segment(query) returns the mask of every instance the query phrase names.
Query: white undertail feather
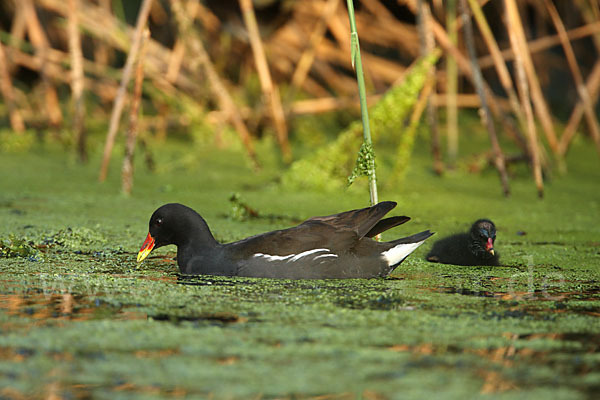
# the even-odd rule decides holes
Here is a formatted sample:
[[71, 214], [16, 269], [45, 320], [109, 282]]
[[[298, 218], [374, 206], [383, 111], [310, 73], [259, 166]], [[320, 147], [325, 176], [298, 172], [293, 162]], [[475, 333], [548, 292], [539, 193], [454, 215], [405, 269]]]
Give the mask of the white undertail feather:
[[381, 254], [384, 259], [390, 267], [397, 264], [401, 262], [409, 255], [421, 245], [425, 240], [413, 243], [401, 244], [391, 248]]

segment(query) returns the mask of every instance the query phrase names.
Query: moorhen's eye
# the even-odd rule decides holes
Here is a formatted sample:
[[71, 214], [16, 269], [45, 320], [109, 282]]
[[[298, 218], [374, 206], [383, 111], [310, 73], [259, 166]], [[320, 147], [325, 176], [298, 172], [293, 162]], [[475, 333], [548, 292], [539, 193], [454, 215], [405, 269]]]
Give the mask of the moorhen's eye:
[[155, 224], [159, 226], [160, 225], [161, 225], [163, 221], [162, 222], [162, 218], [158, 218], [155, 222]]

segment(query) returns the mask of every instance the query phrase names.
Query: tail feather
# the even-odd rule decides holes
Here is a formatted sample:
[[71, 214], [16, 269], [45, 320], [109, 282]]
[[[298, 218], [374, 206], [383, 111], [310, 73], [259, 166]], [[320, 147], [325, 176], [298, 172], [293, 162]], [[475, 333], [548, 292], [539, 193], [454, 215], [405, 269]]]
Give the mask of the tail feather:
[[391, 201], [383, 201], [373, 206], [344, 212], [327, 216], [318, 217], [314, 217], [304, 222], [306, 223], [319, 222], [325, 223], [337, 229], [344, 229], [356, 231], [358, 238], [362, 238], [374, 228], [386, 214], [396, 206], [396, 203]]
[[381, 253], [388, 265], [393, 270], [398, 265], [424, 242], [428, 238], [434, 234], [428, 230], [413, 235], [390, 242], [386, 242], [391, 246], [387, 250]]
[[410, 220], [410, 217], [402, 216], [393, 216], [395, 217], [386, 218], [379, 221], [367, 232], [365, 236], [371, 238], [377, 235], [394, 227], [402, 224]]
[[435, 233], [428, 230], [421, 232], [410, 236], [398, 239], [388, 242], [390, 245], [407, 244], [424, 241], [426, 239], [433, 235]]

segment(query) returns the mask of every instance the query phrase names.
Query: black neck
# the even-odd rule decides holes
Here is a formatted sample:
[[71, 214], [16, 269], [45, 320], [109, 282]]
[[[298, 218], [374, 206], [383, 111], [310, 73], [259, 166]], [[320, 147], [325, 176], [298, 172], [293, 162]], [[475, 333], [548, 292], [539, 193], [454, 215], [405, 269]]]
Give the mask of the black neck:
[[173, 241], [178, 246], [188, 246], [190, 245], [196, 248], [211, 247], [218, 245], [218, 243], [213, 236], [206, 222], [199, 214], [196, 214], [181, 223], [181, 228], [177, 231]]

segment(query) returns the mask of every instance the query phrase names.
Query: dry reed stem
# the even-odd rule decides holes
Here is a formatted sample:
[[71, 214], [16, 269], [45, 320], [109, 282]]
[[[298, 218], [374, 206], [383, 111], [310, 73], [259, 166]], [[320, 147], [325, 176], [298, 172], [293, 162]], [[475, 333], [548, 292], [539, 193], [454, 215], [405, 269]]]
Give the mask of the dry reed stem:
[[[337, 111], [350, 108], [359, 109], [359, 99], [355, 96], [349, 96], [345, 97], [339, 96], [332, 97], [328, 96], [325, 96], [316, 98], [296, 101], [291, 105], [290, 114], [294, 115], [315, 114]], [[460, 108], [480, 108], [481, 104], [480, 99], [477, 94], [457, 94], [456, 99], [456, 105]], [[441, 107], [449, 103], [448, 93], [442, 93], [431, 96], [433, 104], [437, 107]], [[367, 103], [370, 105], [374, 104], [381, 99], [382, 95], [371, 95], [367, 97]]]
[[383, 22], [392, 19], [396, 19], [390, 11], [378, 0], [362, 0], [361, 5], [373, 15], [375, 16]]
[[576, 59], [575, 53], [566, 35], [566, 30], [556, 8], [552, 2], [548, 0], [544, 0], [545, 4], [561, 40], [561, 43], [571, 72], [576, 85], [576, 88], [584, 108], [584, 115], [593, 140], [600, 155], [600, 129], [597, 117], [588, 92], [580, 69]]
[[138, 55], [142, 38], [143, 30], [146, 25], [148, 17], [152, 4], [152, 0], [143, 0], [137, 17], [135, 33], [132, 40], [131, 48], [128, 54], [121, 79], [120, 85], [115, 100], [111, 114], [109, 129], [105, 144], [102, 162], [99, 175], [99, 181], [103, 182], [106, 178], [111, 155], [118, 130], [119, 124], [125, 101], [126, 95], [126, 90], [133, 70], [134, 62]]
[[[198, 71], [201, 65], [206, 75], [207, 80], [213, 93], [216, 97], [220, 107], [225, 113], [235, 128], [255, 169], [259, 167], [251, 137], [249, 132], [237, 108], [225, 86], [216, 71], [201, 41], [193, 31], [191, 25], [192, 20], [189, 15], [195, 15], [184, 10], [180, 0], [171, 0], [171, 5], [174, 12], [180, 35], [187, 38], [186, 43], [188, 47], [189, 53], [196, 56], [189, 60], [191, 71]], [[194, 7], [195, 2], [191, 2], [189, 6]]]
[[246, 28], [248, 33], [253, 54], [256, 68], [261, 85], [263, 95], [266, 100], [267, 105], [271, 112], [271, 117], [274, 124], [278, 142], [285, 162], [291, 162], [292, 158], [292, 154], [288, 138], [288, 131], [284, 112], [279, 91], [272, 80], [268, 65], [253, 6], [252, 0], [239, 0], [239, 2]]
[[525, 114], [529, 149], [529, 159], [539, 198], [543, 197], [544, 188], [540, 158], [539, 145], [529, 91], [529, 87], [522, 58], [521, 60], [522, 49], [517, 48], [520, 44], [516, 36], [515, 29], [512, 25], [515, 21], [507, 16], [506, 20], [509, 39], [515, 55], [515, 60], [516, 78], [521, 104]]
[[20, 134], [26, 129], [21, 114], [14, 101], [14, 89], [12, 83], [7, 59], [4, 50], [4, 46], [0, 41], [0, 87], [9, 116], [12, 129], [17, 133]]
[[[406, 129], [403, 135], [410, 135], [414, 137], [415, 130], [420, 119], [427, 106], [429, 100], [436, 82], [432, 80], [426, 80], [417, 100], [414, 106]], [[394, 168], [396, 179], [406, 173], [406, 169], [409, 161], [405, 157], [401, 157], [402, 153], [401, 149], [402, 143], [401, 143], [398, 148], [397, 152], [399, 155], [395, 164]]]
[[525, 71], [526, 71], [532, 98], [536, 113], [540, 119], [546, 138], [551, 149], [555, 156], [560, 157], [558, 150], [558, 142], [551, 116], [547, 105], [543, 95], [539, 80], [536, 73], [536, 69], [527, 46], [527, 42], [520, 15], [515, 0], [505, 0], [506, 13], [507, 18], [511, 20], [509, 24], [513, 27], [515, 36], [519, 44], [518, 47]]
[[[51, 68], [47, 68], [48, 75], [53, 79], [59, 79], [61, 82], [66, 80], [59, 78], [64, 72], [62, 69], [66, 66], [71, 67], [72, 63], [70, 54], [54, 48], [47, 48], [46, 61], [51, 64]], [[110, 79], [110, 74], [107, 70], [107, 66], [99, 64], [98, 62], [90, 61], [82, 58], [84, 77], [86, 73], [93, 76], [98, 76], [94, 80], [99, 82], [101, 80], [105, 82]], [[18, 45], [20, 46], [7, 46], [7, 52], [11, 54], [17, 53], [22, 55], [28, 59], [31, 55], [20, 50], [25, 46]], [[25, 65], [28, 69], [39, 70], [39, 65], [33, 62], [25, 61], [26, 65]], [[12, 41], [12, 37], [9, 37], [9, 41]], [[15, 60], [14, 64], [19, 64]]]
[[[111, 51], [109, 47], [101, 40], [94, 40], [94, 59], [98, 64], [103, 66], [108, 65], [111, 59]], [[98, 3], [99, 7], [105, 11], [105, 13], [110, 14], [112, 6], [112, 0], [99, 0]]]
[[[299, 61], [301, 53], [305, 47], [304, 33], [300, 26], [296, 24], [291, 24], [279, 30], [269, 42], [268, 46], [272, 66], [282, 74], [288, 76], [293, 74]], [[314, 76], [320, 77], [322, 82], [327, 82], [328, 87], [337, 93], [348, 94], [352, 92], [351, 88], [354, 87], [354, 80], [348, 76], [339, 73], [333, 69], [331, 65], [316, 57], [312, 65], [312, 72]], [[302, 84], [302, 88], [309, 94], [316, 97], [326, 97], [330, 92], [314, 80], [307, 74]], [[293, 94], [290, 94], [287, 99], [291, 101]]]
[[[281, 75], [291, 75], [295, 67], [295, 61], [289, 58], [290, 56], [290, 52], [285, 50], [282, 46], [276, 46], [270, 45], [269, 48], [273, 58], [271, 62], [272, 67], [281, 73]], [[303, 82], [302, 89], [308, 94], [315, 97], [326, 97], [330, 92], [308, 75]]]
[[344, 16], [340, 10], [338, 13], [334, 15], [327, 21], [327, 25], [330, 32], [335, 39], [335, 41], [338, 45], [338, 46], [344, 54], [349, 54], [351, 46], [350, 39], [347, 34], [349, 28], [349, 24], [345, 15]]
[[[377, 79], [381, 80], [386, 83], [392, 83], [405, 73], [406, 67], [384, 58], [364, 51], [362, 55], [365, 62], [369, 67], [371, 74], [377, 76]], [[320, 59], [330, 62], [339, 67], [348, 67], [348, 54], [337, 44], [325, 39], [318, 48], [317, 53]]]
[[410, 116], [408, 126], [414, 126], [420, 119], [422, 115], [426, 108], [428, 102], [431, 97], [433, 90], [435, 86], [435, 81], [431, 80], [427, 80], [424, 85], [422, 90]]
[[176, 82], [182, 66], [183, 60], [185, 53], [185, 45], [181, 38], [177, 38], [169, 59], [166, 75], [166, 80], [173, 84]]
[[[126, 53], [131, 51], [131, 38], [135, 36], [135, 29], [123, 23], [100, 7], [89, 3], [80, 3], [78, 14], [81, 23], [89, 34]], [[166, 80], [164, 71], [171, 51], [154, 40], [150, 39], [148, 53], [146, 59], [145, 74], [152, 79], [155, 86], [169, 96], [174, 97], [182, 95], [176, 91], [171, 83]], [[68, 8], [66, 3], [60, 0], [38, 0], [44, 7], [63, 15], [68, 16]], [[180, 74], [176, 83], [179, 88], [192, 92], [198, 92], [199, 85], [191, 79]], [[98, 64], [98, 68], [103, 67]]]
[[361, 31], [361, 41], [364, 43], [371, 43], [379, 47], [383, 46], [395, 49], [405, 54], [408, 54], [417, 58], [421, 52], [419, 41], [419, 36], [418, 27], [401, 21], [390, 12], [380, 0], [363, 0], [359, 3], [369, 12], [361, 12], [356, 15], [357, 28]]
[[[401, 22], [396, 19], [388, 12], [381, 14], [381, 12], [373, 16], [362, 12], [355, 15], [356, 19], [357, 28], [361, 33], [361, 40], [365, 43], [371, 43], [377, 45], [385, 45], [393, 48], [397, 48], [404, 52], [416, 57], [419, 53], [419, 38], [417, 30], [415, 26], [411, 24]], [[378, 2], [369, 0], [364, 5], [366, 9], [368, 5], [372, 6], [377, 5], [377, 9], [381, 10], [382, 6]]]
[[[105, 100], [108, 101], [114, 100], [117, 91], [117, 87], [104, 80], [92, 79], [84, 76], [84, 86]], [[31, 55], [14, 48], [7, 48], [7, 53], [14, 64], [20, 65], [32, 70], [38, 70], [39, 66], [37, 58]], [[70, 71], [65, 69], [52, 56], [48, 58], [49, 62], [54, 64], [54, 68], [46, 71], [51, 78], [59, 82], [70, 84], [71, 80]], [[64, 58], [69, 58], [68, 54], [61, 52], [56, 52], [55, 55], [64, 54]], [[52, 55], [53, 51], [48, 54]]]
[[[584, 112], [584, 107], [582, 101], [578, 101], [573, 110], [560, 140], [559, 149], [561, 155], [564, 156], [567, 152], [571, 142], [576, 132]], [[600, 88], [600, 58], [595, 64], [592, 71], [589, 75], [586, 83], [586, 87], [591, 99], [592, 103], [596, 103]]]
[[204, 29], [208, 32], [212, 33], [219, 32], [221, 28], [221, 22], [211, 10], [206, 6], [199, 1], [198, 8], [198, 12], [194, 17], [198, 19], [201, 23]]
[[[49, 48], [46, 55], [46, 61], [53, 67], [45, 69], [49, 76], [53, 79], [69, 83], [63, 75], [65, 66], [71, 67], [72, 62], [66, 63], [71, 60], [70, 54], [57, 49]], [[96, 62], [90, 61], [82, 58], [85, 83], [86, 87], [89, 80], [85, 77], [85, 73], [90, 75], [99, 77], [100, 79], [94, 78], [93, 80], [99, 84], [103, 81], [102, 85], [107, 84], [110, 75], [107, 70], [106, 66], [101, 65]], [[20, 61], [12, 60], [16, 65], [21, 61], [25, 63], [23, 66], [33, 70], [39, 70], [39, 63], [33, 61], [33, 56], [20, 50], [20, 47], [7, 47], [8, 54], [19, 54]]]
[[46, 107], [50, 123], [57, 128], [62, 122], [62, 113], [60, 109], [58, 97], [56, 90], [49, 75], [54, 71], [49, 71], [53, 67], [47, 61], [48, 50], [50, 46], [45, 34], [44, 30], [39, 20], [32, 0], [22, 0], [16, 3], [18, 7], [22, 7], [23, 16], [26, 22], [28, 36], [36, 50], [36, 58], [39, 66], [38, 70], [40, 73], [45, 94]]
[[[346, 15], [342, 15], [344, 8], [339, 7], [336, 11], [327, 21], [327, 27], [335, 40], [324, 38], [316, 48], [315, 60], [312, 71], [319, 72], [315, 69], [326, 67], [336, 75], [339, 82], [343, 80], [345, 74], [340, 74], [335, 68], [348, 69], [348, 55], [350, 51], [350, 43], [347, 33], [349, 28]], [[301, 34], [302, 29], [310, 33], [312, 29], [313, 19], [321, 18], [322, 8], [315, 8], [314, 16], [310, 13], [310, 24], [304, 29], [299, 26], [282, 28], [268, 42], [268, 48], [271, 52], [276, 48], [282, 48], [282, 42], [291, 46], [297, 53], [289, 48], [284, 49], [280, 52], [288, 58], [292, 58], [295, 65], [300, 58], [294, 55], [301, 53], [306, 46], [306, 36]], [[405, 72], [406, 67], [382, 57], [363, 51], [362, 57], [369, 69], [364, 72], [387, 84], [394, 82]], [[380, 42], [386, 38], [400, 38], [393, 25], [395, 24], [378, 24], [379, 34], [379, 45], [384, 45]], [[365, 33], [372, 32], [374, 28], [370, 26]], [[364, 39], [361, 31], [361, 42], [369, 42]], [[391, 45], [397, 49], [397, 40]], [[418, 40], [413, 28], [412, 36]], [[271, 63], [278, 63], [274, 56]], [[347, 90], [340, 92], [349, 94]], [[360, 25], [357, 19], [357, 24], [360, 30]], [[334, 89], [339, 92], [340, 87]], [[418, 55], [418, 46], [415, 54]], [[341, 86], [347, 88], [346, 84]]]
[[[447, 100], [446, 107], [447, 119], [446, 123], [447, 129], [447, 154], [450, 167], [454, 167], [458, 154], [459, 144], [458, 121], [457, 90], [458, 92], [458, 72], [456, 60], [451, 54], [447, 54], [446, 61], [446, 90]], [[457, 0], [448, 0], [447, 5], [447, 10], [446, 27], [449, 39], [452, 45], [456, 46], [458, 42], [458, 34], [456, 18], [456, 4]]]
[[515, 92], [511, 76], [504, 59], [503, 59], [498, 45], [494, 37], [490, 27], [486, 20], [482, 10], [476, 0], [468, 0], [473, 15], [493, 60], [495, 68], [502, 86], [507, 94], [512, 111], [516, 115], [520, 124], [523, 128], [527, 127], [525, 118], [519, 104], [519, 100]]
[[[596, 23], [600, 23], [599, 18], [600, 20], [600, 5], [594, 0], [589, 1], [585, 0], [576, 0], [581, 16], [585, 22], [589, 24]], [[600, 33], [596, 32], [592, 37], [592, 39], [597, 51], [600, 51]]]
[[[309, 114], [316, 114], [351, 108], [359, 110], [360, 106], [359, 100], [357, 96], [347, 97], [333, 96], [335, 97], [322, 97], [295, 101], [290, 108], [290, 114], [296, 115]], [[375, 104], [381, 97], [381, 95], [372, 95], [367, 97], [367, 104], [370, 105]]]
[[[419, 53], [418, 36], [414, 27], [387, 17], [388, 13], [377, 15], [377, 19], [370, 15], [361, 12], [355, 15], [357, 28], [361, 33], [361, 43], [370, 43], [403, 51], [416, 57]], [[336, 13], [327, 21], [327, 26], [334, 39], [333, 41], [327, 38], [317, 47], [317, 60], [331, 64], [331, 67], [346, 69], [348, 67], [347, 58], [350, 51], [350, 41], [347, 34], [349, 27], [344, 8], [338, 8]], [[398, 79], [407, 70], [404, 66], [380, 56], [363, 51], [362, 56], [366, 66], [365, 73], [369, 82], [381, 82], [388, 85]], [[301, 10], [309, 15], [303, 18], [311, 21], [321, 16], [321, 9], [317, 7], [314, 2], [305, 2], [307, 6]], [[361, 7], [382, 9], [378, 1], [361, 2]], [[337, 88], [335, 92], [350, 94]], [[301, 37], [300, 41], [304, 47], [305, 38]], [[270, 42], [272, 44], [277, 38], [273, 38]]]
[[[335, 41], [324, 39], [318, 49], [318, 56], [324, 63], [328, 63], [339, 68], [348, 69], [348, 55], [351, 54], [351, 42], [350, 37], [347, 33], [350, 29], [349, 21], [347, 17], [346, 8], [342, 7], [329, 20], [327, 24], [330, 32], [335, 39]], [[377, 74], [379, 78], [389, 80], [387, 71], [375, 71], [372, 67], [376, 68], [380, 64], [375, 60], [370, 60], [365, 63], [370, 68], [362, 69], [367, 81], [372, 82], [371, 74]], [[335, 88], [335, 92], [349, 95], [355, 93], [353, 89], [355, 85], [355, 80], [351, 84], [345, 85], [341, 88]], [[366, 60], [369, 56], [366, 51], [360, 55]], [[349, 75], [353, 75], [354, 70], [351, 70]], [[366, 40], [362, 36], [360, 40]]]
[[504, 156], [497, 137], [493, 120], [487, 102], [481, 71], [477, 63], [477, 56], [475, 50], [474, 36], [471, 21], [467, 13], [468, 6], [465, 0], [460, 0], [460, 12], [462, 16], [465, 42], [471, 61], [475, 87], [477, 92], [481, 99], [481, 108], [490, 139], [494, 158], [494, 164], [499, 173], [504, 195], [507, 196], [510, 194]]
[[[417, 31], [414, 25], [402, 22], [397, 19], [377, 0], [361, 1], [361, 7], [367, 11], [355, 13], [357, 29], [361, 32], [361, 41], [366, 44], [370, 43], [382, 46], [398, 49], [413, 56], [418, 56], [419, 52], [418, 35]], [[329, 26], [329, 27], [337, 41], [341, 44], [345, 43], [349, 46], [348, 38], [344, 39], [338, 35], [348, 30], [349, 24], [343, 20], [345, 12], [344, 8], [339, 8], [337, 15], [340, 19], [332, 20], [335, 27]], [[314, 19], [322, 13], [314, 4], [310, 10], [314, 15], [309, 16]], [[309, 9], [308, 4], [312, 2], [306, 2]]]
[[[459, 68], [468, 79], [474, 83], [475, 77], [471, 62], [464, 56], [457, 46], [453, 45], [443, 27], [434, 19], [430, 17], [430, 26], [434, 34], [439, 45], [447, 54], [451, 54], [456, 60]], [[499, 103], [486, 83], [482, 82], [484, 92], [486, 96], [486, 103], [494, 115], [497, 116], [502, 124], [507, 135], [514, 140], [516, 144], [526, 152], [527, 148], [526, 142], [520, 133], [502, 111]], [[416, 0], [397, 0], [407, 5], [411, 11], [416, 15], [417, 11], [416, 4]]]
[[129, 125], [126, 142], [125, 151], [125, 155], [122, 168], [122, 190], [126, 195], [130, 195], [132, 191], [134, 167], [133, 162], [139, 126], [138, 122], [140, 113], [140, 107], [142, 92], [142, 86], [144, 78], [144, 60], [147, 49], [147, 44], [150, 37], [150, 32], [148, 28], [145, 28], [141, 39], [141, 48], [138, 57], [135, 76], [135, 81], [129, 116]]
[[309, 72], [314, 60], [317, 48], [321, 42], [327, 30], [327, 22], [335, 12], [338, 7], [340, 0], [327, 0], [323, 6], [322, 14], [313, 28], [311, 36], [308, 45], [302, 54], [294, 72], [292, 76], [291, 83], [292, 91], [302, 86]]
[[[26, 24], [25, 17], [22, 6], [15, 4], [14, 13], [11, 27], [10, 36], [7, 47], [13, 48], [19, 48], [24, 40], [27, 28]], [[16, 64], [10, 62], [9, 68], [9, 72], [11, 76], [14, 72], [15, 67], [16, 69]]]
[[[541, 38], [528, 41], [527, 46], [531, 54], [534, 54], [543, 51], [560, 44], [560, 39], [558, 35], [550, 35]], [[600, 33], [600, 22], [593, 22], [593, 23], [567, 31], [567, 35], [570, 41], [580, 39]], [[492, 55], [487, 55], [479, 58], [479, 66], [483, 69], [493, 66], [494, 62]], [[511, 47], [501, 51], [501, 55], [505, 61], [511, 61], [516, 57]]]
[[[433, 158], [433, 167], [434, 171], [437, 175], [441, 175], [444, 168], [440, 152], [439, 135], [437, 115], [437, 111], [430, 94], [427, 98], [427, 104], [426, 109], [427, 121], [431, 134], [431, 150]], [[432, 18], [431, 11], [428, 4], [424, 3], [424, 0], [418, 0], [418, 17], [417, 21], [421, 45], [421, 53], [424, 58], [434, 50], [435, 41], [429, 25]], [[427, 81], [430, 81], [432, 86], [431, 92], [435, 92], [436, 88], [436, 82], [435, 78], [436, 70], [433, 64], [427, 72]]]
[[73, 130], [77, 151], [80, 161], [85, 162], [87, 159], [85, 130], [84, 123], [85, 111], [83, 97], [84, 86], [83, 57], [81, 47], [81, 41], [79, 31], [77, 11], [79, 0], [69, 0], [69, 6], [70, 12], [68, 18], [69, 49], [71, 57], [71, 85], [73, 113]]
[[[347, 52], [340, 51], [341, 41], [337, 43], [325, 38], [320, 45], [316, 46], [312, 66], [301, 87], [315, 97], [314, 112], [323, 112], [326, 108], [352, 107], [355, 102], [351, 97], [337, 102], [326, 102], [327, 89], [333, 87], [342, 94], [349, 85], [340, 67], [347, 63]], [[357, 22], [361, 28], [361, 41], [389, 46], [401, 42], [407, 42], [414, 47], [417, 41], [405, 40], [409, 35], [416, 35], [415, 27], [400, 23], [388, 23], [390, 13], [377, 0], [365, 0], [357, 17]], [[186, 93], [197, 93], [202, 86], [192, 75], [187, 58], [184, 58], [178, 73], [172, 82], [166, 79], [166, 73], [169, 63], [171, 51], [155, 41], [150, 40], [145, 68], [148, 77], [158, 89], [155, 94], [164, 88], [167, 95], [173, 98]], [[295, 65], [306, 49], [306, 39], [318, 19], [322, 17], [324, 0], [320, 2], [302, 2], [296, 7], [301, 16], [277, 31], [273, 38], [290, 25], [296, 25], [295, 29], [300, 28], [296, 40], [301, 44], [287, 50], [279, 46], [276, 55], [273, 40], [269, 41], [268, 50], [270, 65], [282, 74], [292, 77], [296, 69]], [[79, 11], [80, 25], [91, 37], [107, 47], [128, 51], [132, 29], [95, 4], [104, 4], [111, 0], [100, 0], [94, 3], [81, 2]], [[16, 54], [16, 59], [9, 66], [20, 64], [39, 71], [43, 67], [47, 76], [56, 81], [64, 82], [65, 67], [68, 54], [48, 47], [45, 57], [53, 71], [48, 71], [48, 65], [35, 64], [27, 54], [6, 50], [6, 55], [10, 59], [12, 54]], [[84, 60], [85, 84], [89, 90], [101, 90], [101, 95], [106, 98], [114, 97], [116, 86], [110, 84], [111, 75], [104, 72], [102, 63]], [[381, 64], [375, 55], [376, 65], [369, 61], [375, 87], [380, 88], [384, 82], [391, 82], [404, 72], [404, 66], [381, 57]], [[573, 39], [600, 32], [600, 23], [597, 18], [583, 13], [589, 24], [566, 32]], [[9, 38], [11, 43], [18, 43], [23, 38], [26, 22], [21, 11], [22, 6], [17, 6], [11, 27], [14, 36]], [[61, 0], [37, 0], [35, 4], [67, 16], [68, 3]], [[559, 35], [549, 36], [529, 42], [532, 52], [551, 43], [560, 43]], [[341, 37], [347, 39], [345, 23], [334, 15], [331, 21], [338, 20], [338, 24], [327, 21], [327, 25], [335, 38], [338, 38], [331, 26], [341, 27]], [[576, 123], [572, 135], [566, 129], [559, 142], [561, 152], [565, 153], [577, 127]], [[296, 102], [291, 107], [290, 113], [311, 112], [311, 102]], [[459, 106], [472, 106], [477, 104], [472, 95], [459, 95]], [[530, 3], [536, 7], [539, 20], [545, 23], [549, 19], [545, 12], [539, 13], [542, 2]], [[500, 98], [489, 99], [491, 111], [496, 113], [494, 105], [506, 104]], [[478, 59], [484, 64], [493, 65], [491, 56]], [[576, 106], [571, 121], [575, 121], [581, 108]], [[438, 104], [443, 95], [432, 96], [433, 103]], [[383, 73], [374, 72], [372, 65], [381, 66]], [[330, 78], [333, 84], [326, 89], [319, 82], [329, 82]], [[17, 103], [21, 104], [22, 97], [16, 87]], [[217, 26], [221, 23], [210, 13], [210, 17]], [[439, 74], [440, 84], [445, 84], [445, 76]], [[405, 36], [393, 34], [405, 28]], [[512, 57], [510, 48], [501, 52]], [[206, 14], [195, 15], [204, 21]], [[372, 56], [363, 51], [364, 58]], [[375, 22], [374, 28], [366, 26]], [[309, 31], [303, 37], [301, 31]], [[501, 121], [506, 125], [506, 121], [501, 116]], [[228, 114], [220, 112], [219, 117]], [[439, 6], [444, 2], [437, 0]], [[207, 26], [206, 30], [215, 30]], [[285, 57], [278, 57], [282, 52]], [[570, 123], [567, 128], [574, 125]]]

